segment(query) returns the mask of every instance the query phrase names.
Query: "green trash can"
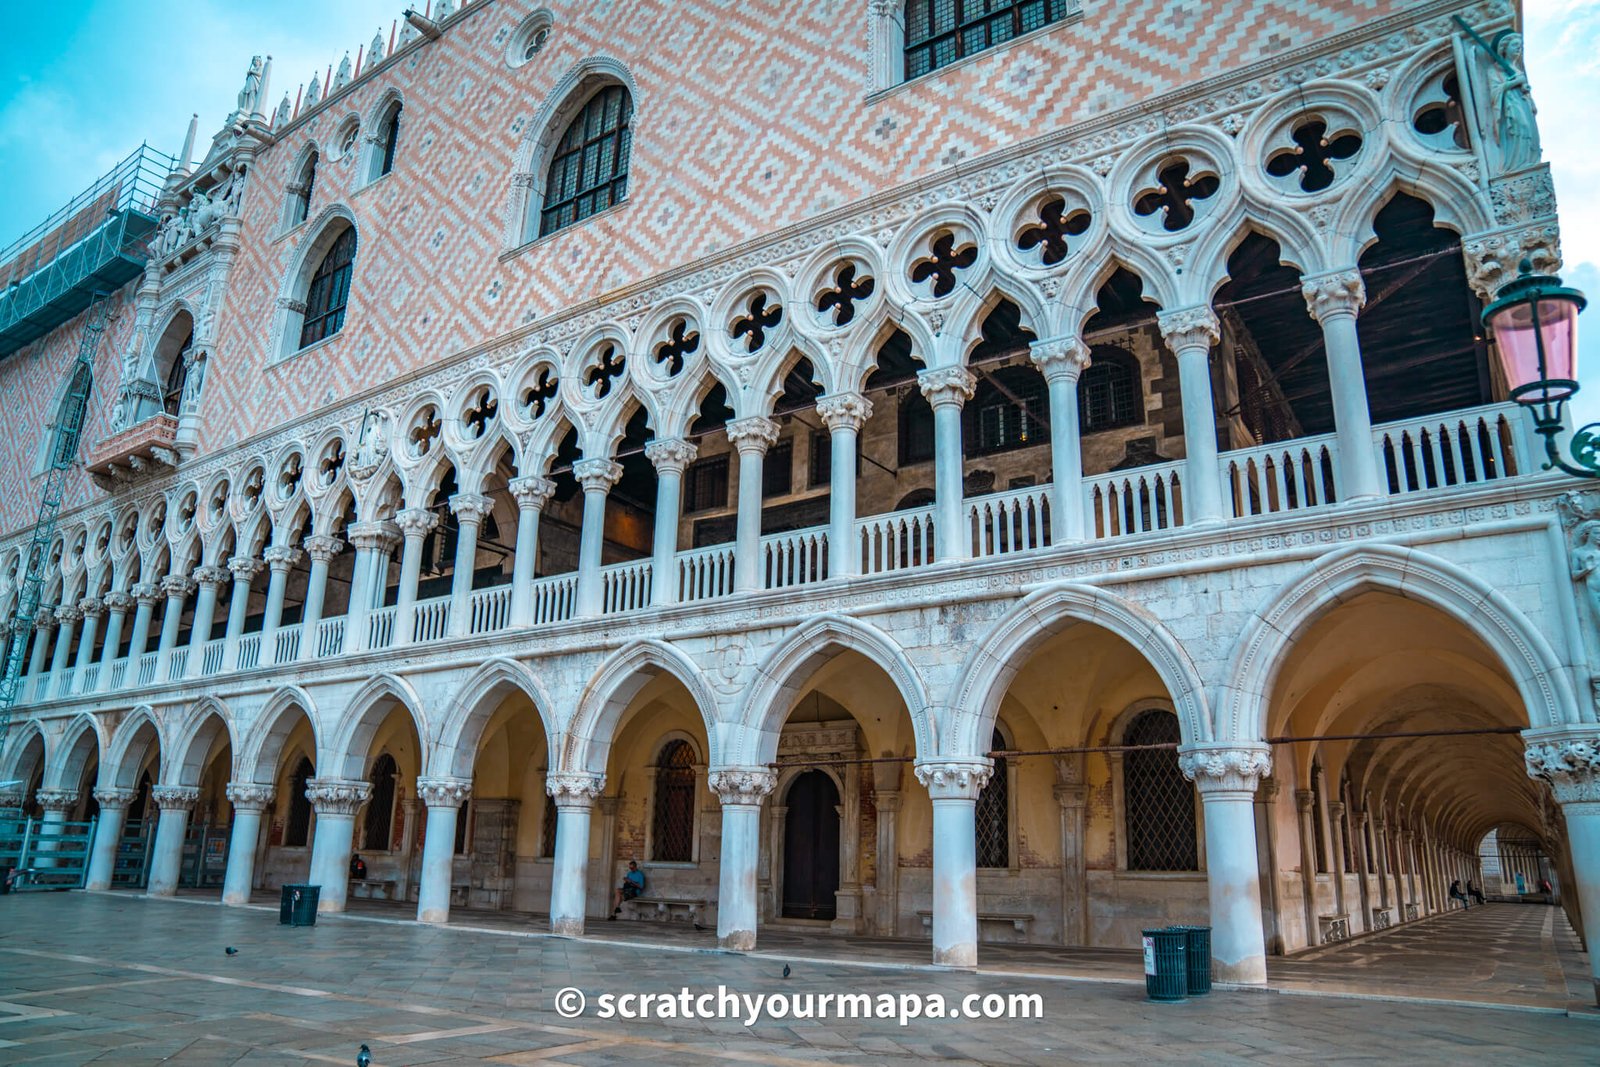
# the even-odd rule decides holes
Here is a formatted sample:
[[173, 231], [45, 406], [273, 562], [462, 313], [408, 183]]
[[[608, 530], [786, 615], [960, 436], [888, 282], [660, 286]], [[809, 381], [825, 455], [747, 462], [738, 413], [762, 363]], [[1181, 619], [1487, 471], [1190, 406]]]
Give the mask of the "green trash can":
[[1144, 964], [1148, 996], [1152, 1001], [1173, 1002], [1187, 1000], [1187, 935], [1179, 930], [1165, 928], [1143, 931]]
[[316, 922], [318, 901], [320, 894], [320, 886], [307, 884], [287, 884], [282, 887], [280, 905], [280, 924], [295, 926], [314, 926]]
[[1181, 932], [1186, 936], [1187, 990], [1190, 996], [1208, 995], [1212, 988], [1211, 930], [1210, 926], [1174, 926], [1173, 930]]

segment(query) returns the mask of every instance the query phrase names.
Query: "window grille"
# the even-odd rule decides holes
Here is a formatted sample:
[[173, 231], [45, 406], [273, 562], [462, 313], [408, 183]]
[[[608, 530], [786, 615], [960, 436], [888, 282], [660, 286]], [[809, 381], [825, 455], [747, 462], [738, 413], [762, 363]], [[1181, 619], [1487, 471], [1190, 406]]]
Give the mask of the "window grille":
[[771, 446], [764, 459], [763, 466], [763, 498], [786, 496], [792, 492], [793, 449], [790, 440]]
[[809, 447], [809, 468], [808, 485], [813, 488], [828, 486], [831, 482], [831, 465], [832, 443], [831, 432], [813, 432], [810, 438]]
[[[1009, 786], [1007, 760], [1003, 757], [995, 757], [992, 776], [977, 799], [975, 814], [976, 848], [976, 865], [981, 868], [1009, 868]], [[1002, 750], [1008, 747], [997, 729], [991, 741], [991, 750]]]
[[631, 100], [625, 87], [611, 86], [594, 95], [564, 132], [547, 174], [540, 236], [548, 235], [626, 199], [631, 138]]
[[546, 795], [542, 818], [540, 855], [545, 858], [553, 858], [555, 853], [558, 811], [554, 798]]
[[[1198, 869], [1193, 785], [1181, 773], [1175, 748], [1126, 751], [1123, 762], [1127, 870], [1190, 871]], [[1131, 746], [1177, 743], [1181, 738], [1178, 720], [1170, 711], [1152, 710], [1141, 713], [1127, 728], [1124, 743]]]
[[471, 801], [469, 797], [462, 804], [458, 811], [454, 839], [454, 854], [463, 855], [469, 851], [469, 831], [471, 808]]
[[1092, 352], [1092, 365], [1083, 371], [1079, 383], [1080, 431], [1089, 433], [1142, 423], [1144, 418], [1139, 364], [1135, 359], [1120, 349], [1097, 349]]
[[694, 806], [695, 778], [694, 751], [686, 741], [673, 740], [662, 749], [656, 772], [652, 843], [652, 859], [665, 862], [690, 862], [693, 856]]
[[726, 455], [706, 457], [691, 464], [688, 471], [686, 495], [690, 512], [726, 507], [728, 498], [729, 462]]
[[968, 423], [967, 450], [969, 455], [989, 454], [1048, 442], [1049, 417], [1044, 383], [1035, 372], [1008, 367], [983, 380], [975, 397]]
[[307, 780], [314, 777], [314, 769], [310, 759], [302, 757], [297, 765], [290, 782], [288, 811], [283, 841], [285, 847], [304, 847], [308, 842], [311, 813], [311, 805], [305, 794]]
[[910, 388], [902, 395], [898, 412], [899, 462], [901, 466], [933, 460], [934, 455], [934, 421], [931, 407], [918, 388]]
[[329, 249], [313, 277], [306, 298], [307, 308], [301, 332], [300, 345], [301, 349], [336, 334], [342, 329], [348, 300], [356, 248], [356, 230], [350, 226], [344, 230]]
[[1064, 18], [1072, 11], [1068, 0], [1025, 0], [1019, 3], [1006, 3], [1001, 0], [908, 0], [905, 9], [905, 77], [910, 80]]
[[390, 846], [397, 766], [395, 761], [389, 754], [383, 754], [376, 760], [369, 778], [372, 787], [372, 795], [366, 810], [366, 818], [363, 836], [363, 847], [370, 851], [387, 851]]

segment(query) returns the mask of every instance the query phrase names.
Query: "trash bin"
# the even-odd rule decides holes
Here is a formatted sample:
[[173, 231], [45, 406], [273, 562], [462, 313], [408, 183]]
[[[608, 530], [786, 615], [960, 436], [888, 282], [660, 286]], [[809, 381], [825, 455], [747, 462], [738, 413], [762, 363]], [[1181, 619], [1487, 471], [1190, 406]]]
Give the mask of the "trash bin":
[[1210, 926], [1176, 926], [1171, 929], [1184, 933], [1186, 937], [1187, 977], [1187, 991], [1190, 996], [1210, 994], [1212, 985], [1211, 956], [1210, 946], [1211, 930]]
[[1187, 998], [1187, 935], [1180, 930], [1166, 929], [1143, 930], [1143, 946], [1147, 993], [1151, 1000], [1169, 1002], [1182, 1001]]
[[318, 902], [320, 894], [320, 886], [307, 884], [287, 884], [282, 887], [280, 905], [280, 924], [295, 926], [313, 926], [316, 922]]

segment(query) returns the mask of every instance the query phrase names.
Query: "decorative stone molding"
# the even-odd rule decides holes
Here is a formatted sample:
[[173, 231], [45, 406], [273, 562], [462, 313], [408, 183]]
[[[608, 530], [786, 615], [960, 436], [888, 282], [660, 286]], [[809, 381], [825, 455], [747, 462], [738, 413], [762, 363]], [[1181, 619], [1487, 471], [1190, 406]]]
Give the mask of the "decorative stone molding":
[[228, 782], [225, 788], [226, 796], [237, 810], [262, 811], [275, 800], [275, 790], [272, 785], [249, 782]]
[[1529, 224], [1485, 234], [1471, 236], [1463, 240], [1463, 251], [1469, 283], [1482, 300], [1489, 301], [1495, 298], [1502, 287], [1520, 274], [1520, 261], [1527, 259], [1536, 274], [1552, 274], [1560, 269], [1562, 262], [1559, 227], [1553, 219], [1546, 222]]
[[292, 568], [298, 561], [302, 555], [301, 550], [290, 546], [270, 546], [264, 550], [263, 555], [264, 562], [272, 569], [276, 571], [286, 571]]
[[931, 369], [919, 372], [917, 378], [922, 393], [932, 407], [950, 405], [961, 406], [975, 394], [976, 378], [963, 366]]
[[416, 794], [429, 808], [440, 807], [458, 808], [470, 798], [472, 791], [472, 779], [448, 777], [418, 777], [416, 781]]
[[142, 582], [134, 585], [131, 590], [133, 597], [141, 604], [155, 605], [164, 598], [160, 585], [152, 582]]
[[216, 566], [202, 566], [192, 572], [193, 581], [200, 586], [208, 585], [219, 586], [230, 578], [230, 570], [224, 567]]
[[191, 811], [198, 802], [201, 791], [196, 787], [156, 785], [152, 788], [150, 794], [152, 799], [162, 811], [171, 810]]
[[658, 474], [672, 472], [681, 474], [698, 456], [698, 447], [683, 438], [653, 439], [645, 445], [645, 454], [654, 466]]
[[241, 581], [247, 584], [251, 583], [264, 567], [264, 562], [245, 556], [234, 556], [228, 560], [227, 567], [236, 581]]
[[109, 592], [102, 598], [108, 611], [125, 613], [134, 606], [134, 598], [124, 592]]
[[1253, 794], [1261, 779], [1271, 775], [1272, 760], [1270, 747], [1264, 744], [1248, 744], [1232, 742], [1206, 742], [1179, 747], [1179, 766], [1186, 777], [1195, 782], [1201, 794], [1236, 792]]
[[1357, 315], [1366, 303], [1366, 292], [1359, 270], [1354, 268], [1305, 278], [1302, 282], [1302, 291], [1309, 313], [1319, 322], [1325, 321], [1327, 317], [1340, 314]]
[[751, 453], [762, 455], [776, 442], [779, 435], [779, 428], [776, 422], [763, 416], [752, 416], [727, 423], [726, 433], [728, 440], [740, 454]]
[[82, 616], [97, 619], [105, 615], [107, 608], [106, 602], [98, 598], [87, 597], [79, 601], [78, 608]]
[[[305, 302], [291, 297], [279, 297], [276, 302], [276, 306], [282, 310], [301, 315], [307, 314], [308, 306]], [[287, 189], [291, 194], [302, 193], [304, 190], [291, 186]]]
[[456, 516], [458, 523], [477, 526], [481, 524], [483, 520], [493, 509], [493, 501], [487, 496], [471, 493], [457, 493], [449, 498], [449, 506], [452, 514]]
[[347, 531], [349, 543], [358, 550], [375, 551], [389, 551], [402, 539], [399, 529], [394, 523], [382, 520], [351, 524]]
[[717, 795], [723, 805], [736, 805], [759, 806], [775, 787], [777, 780], [776, 772], [763, 767], [745, 767], [741, 768], [729, 768], [710, 772], [707, 779], [710, 790]]
[[1211, 348], [1217, 345], [1220, 339], [1220, 323], [1213, 309], [1207, 305], [1198, 305], [1158, 313], [1158, 326], [1168, 347], [1175, 353], [1191, 348]]
[[35, 614], [34, 622], [35, 628], [39, 630], [53, 630], [57, 624], [54, 608], [42, 605]]
[[604, 789], [604, 776], [585, 774], [561, 774], [553, 773], [547, 775], [545, 781], [546, 792], [559, 804], [563, 803], [587, 805]]
[[1064, 336], [1030, 343], [1030, 360], [1048, 381], [1063, 379], [1074, 381], [1092, 364], [1088, 345], [1080, 338], [1073, 336]]
[[993, 771], [992, 760], [982, 760], [917, 763], [913, 771], [918, 780], [928, 791], [932, 800], [958, 799], [975, 801], [989, 781]]
[[45, 811], [63, 813], [74, 807], [79, 799], [79, 794], [76, 790], [53, 789], [38, 789], [35, 794], [35, 800]]
[[58, 623], [70, 623], [75, 624], [83, 618], [83, 611], [75, 605], [62, 605], [55, 609], [54, 615]]
[[823, 397], [816, 402], [816, 411], [830, 432], [846, 429], [859, 433], [865, 423], [872, 415], [874, 407], [871, 401], [861, 393], [845, 392]]
[[13, 808], [20, 807], [24, 798], [23, 788], [19, 785], [0, 788], [0, 808]]
[[405, 539], [420, 539], [436, 528], [439, 520], [437, 514], [427, 509], [416, 508], [399, 511], [394, 518], [394, 522]]
[[344, 541], [335, 536], [323, 534], [310, 536], [304, 539], [304, 548], [306, 553], [312, 561], [326, 563], [330, 561], [344, 549]]
[[584, 458], [573, 463], [573, 475], [586, 492], [592, 489], [607, 491], [619, 480], [622, 474], [621, 465], [609, 459], [601, 458]]
[[96, 788], [92, 794], [102, 810], [116, 808], [126, 808], [137, 798], [138, 792], [132, 789], [116, 788]]
[[196, 589], [196, 582], [186, 575], [176, 574], [168, 574], [160, 579], [160, 587], [166, 597], [178, 599], [186, 598]]
[[[520, 509], [542, 510], [555, 491], [555, 483], [550, 479], [535, 475], [528, 475], [512, 479], [508, 483], [508, 488]], [[646, 447], [647, 456], [655, 442]]]
[[1551, 736], [1524, 734], [1526, 745], [1525, 760], [1528, 776], [1549, 783], [1557, 802], [1563, 805], [1578, 803], [1600, 803], [1600, 733], [1591, 726]]
[[306, 781], [305, 796], [319, 815], [353, 815], [371, 798], [372, 786], [366, 781], [330, 778], [313, 778]]

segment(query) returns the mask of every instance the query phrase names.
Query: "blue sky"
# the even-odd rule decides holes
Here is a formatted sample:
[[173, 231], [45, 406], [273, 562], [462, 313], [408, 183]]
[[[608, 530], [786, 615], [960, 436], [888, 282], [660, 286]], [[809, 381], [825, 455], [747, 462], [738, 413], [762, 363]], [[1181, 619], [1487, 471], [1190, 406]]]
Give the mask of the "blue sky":
[[[380, 26], [386, 39], [404, 0], [59, 0], [8, 5], [5, 32], [0, 38], [0, 247], [20, 236], [143, 142], [176, 153], [192, 112], [200, 116], [199, 155], [231, 107], [252, 54], [273, 55], [271, 105], [370, 40]], [[1565, 278], [1595, 298], [1583, 324], [1583, 377], [1588, 387], [1577, 403], [1579, 416], [1600, 419], [1600, 196], [1600, 149], [1595, 148], [1595, 107], [1600, 104], [1600, 0], [1524, 0], [1528, 68], [1540, 114], [1545, 153], [1553, 168], [1562, 212]]]

